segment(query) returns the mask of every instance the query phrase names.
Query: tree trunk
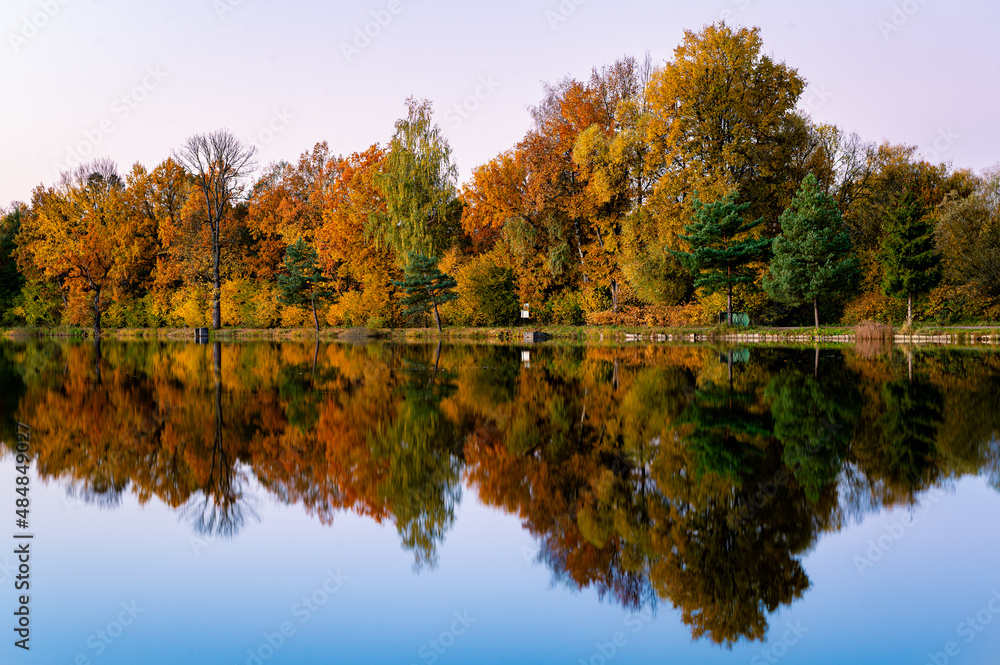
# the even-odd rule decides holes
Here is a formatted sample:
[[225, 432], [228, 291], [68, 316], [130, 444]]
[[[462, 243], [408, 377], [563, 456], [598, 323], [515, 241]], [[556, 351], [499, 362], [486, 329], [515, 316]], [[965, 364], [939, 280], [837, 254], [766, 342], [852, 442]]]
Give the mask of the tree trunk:
[[817, 298], [813, 297], [814, 313], [814, 317], [815, 327], [818, 331], [819, 327], [818, 306]]
[[320, 332], [320, 327], [315, 300], [313, 297], [312, 302], [312, 310], [314, 317], [315, 327], [316, 331], [317, 339], [318, 340]]
[[100, 299], [100, 292], [102, 291], [98, 288], [95, 292], [92, 303], [93, 313], [93, 322], [94, 336], [95, 340], [99, 339], [101, 334], [101, 322]]
[[612, 279], [611, 284], [611, 292], [613, 304], [613, 312], [617, 314], [619, 305], [618, 298], [618, 286], [616, 280]]
[[727, 325], [732, 326], [732, 287], [731, 282], [728, 286], [727, 295]]
[[912, 309], [913, 297], [912, 292], [908, 292], [908, 303], [907, 326], [912, 328]]
[[441, 324], [440, 317], [436, 301], [432, 301], [433, 303], [435, 323], [436, 323], [439, 333], [442, 332], [442, 328]]
[[219, 222], [216, 223], [213, 228], [213, 308], [212, 314], [213, 329], [217, 330], [221, 329], [221, 291], [220, 268], [220, 259]]

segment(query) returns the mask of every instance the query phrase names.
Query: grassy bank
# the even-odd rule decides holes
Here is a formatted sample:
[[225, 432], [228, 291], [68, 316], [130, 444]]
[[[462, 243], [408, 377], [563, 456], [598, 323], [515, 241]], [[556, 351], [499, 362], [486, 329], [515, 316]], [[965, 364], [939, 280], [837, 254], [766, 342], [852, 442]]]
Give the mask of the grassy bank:
[[[869, 328], [837, 326], [792, 328], [751, 327], [737, 328], [727, 326], [671, 328], [592, 326], [554, 326], [475, 328], [449, 327], [440, 332], [436, 328], [371, 330], [363, 328], [322, 328], [319, 335], [321, 341], [350, 341], [361, 342], [379, 339], [417, 342], [438, 341], [493, 343], [522, 343], [526, 333], [542, 333], [553, 340], [582, 343], [730, 342], [745, 343], [860, 343], [874, 341], [889, 343], [994, 344], [1000, 341], [1000, 326], [916, 326], [911, 329], [894, 329], [876, 324], [874, 333]], [[222, 341], [310, 341], [317, 337], [313, 328], [268, 329], [225, 328], [211, 333], [211, 339]], [[133, 340], [194, 341], [194, 330], [182, 328], [160, 328], [156, 329], [107, 329], [102, 331], [102, 339]], [[5, 337], [13, 339], [37, 338], [92, 339], [92, 330], [74, 327], [52, 328], [15, 328], [2, 331]]]

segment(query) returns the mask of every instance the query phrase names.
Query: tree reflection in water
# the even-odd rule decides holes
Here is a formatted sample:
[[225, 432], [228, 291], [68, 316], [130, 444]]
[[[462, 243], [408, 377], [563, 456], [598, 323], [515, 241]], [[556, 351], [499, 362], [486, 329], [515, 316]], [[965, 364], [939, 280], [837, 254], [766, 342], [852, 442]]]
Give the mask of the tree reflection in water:
[[266, 495], [301, 506], [325, 525], [345, 510], [394, 525], [418, 567], [432, 567], [466, 488], [486, 504], [515, 515], [540, 544], [539, 557], [560, 584], [589, 589], [631, 610], [670, 602], [695, 634], [727, 645], [741, 639], [765, 639], [770, 614], [800, 597], [810, 584], [800, 558], [821, 536], [884, 506], [913, 505], [927, 489], [966, 475], [985, 475], [1000, 491], [1000, 409], [1000, 356], [992, 352], [910, 350], [869, 357], [846, 351], [672, 347], [624, 348], [555, 346], [534, 349], [530, 368], [520, 364], [520, 350], [504, 346], [336, 345], [105, 343], [100, 346], [31, 342], [0, 345], [0, 418], [31, 423], [39, 474], [64, 482], [83, 500], [113, 509], [128, 492], [144, 503], [155, 497], [177, 510], [198, 534], [232, 537], [257, 516], [256, 503]]

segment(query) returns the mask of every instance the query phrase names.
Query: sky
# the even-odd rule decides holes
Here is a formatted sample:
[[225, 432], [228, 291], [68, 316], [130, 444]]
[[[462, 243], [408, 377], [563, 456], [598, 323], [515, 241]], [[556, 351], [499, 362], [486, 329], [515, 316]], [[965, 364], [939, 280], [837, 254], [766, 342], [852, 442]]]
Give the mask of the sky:
[[453, 0], [369, 0], [351, 3], [313, 0], [3, 0], [0, 10], [0, 205], [29, 200], [34, 186], [57, 182], [60, 170], [97, 157], [112, 157], [124, 173], [136, 162], [154, 168], [189, 136], [225, 127], [258, 148], [260, 164], [294, 159], [322, 140], [336, 153], [345, 155], [389, 139], [410, 95], [431, 100], [464, 182], [474, 168], [516, 144], [530, 127], [529, 107], [541, 100], [544, 84], [569, 76], [585, 80], [591, 71], [624, 55], [650, 54], [656, 64], [668, 61], [685, 33], [723, 19], [733, 26], [759, 26], [766, 54], [797, 69], [809, 83], [800, 105], [818, 122], [833, 123], [868, 140], [916, 145], [924, 158], [978, 171], [1000, 162], [1000, 133], [996, 127], [1000, 74], [1000, 3], [990, 0], [852, 0], [819, 3], [787, 0], [709, 0], [697, 3], [656, 0], [510, 0], [480, 4]]

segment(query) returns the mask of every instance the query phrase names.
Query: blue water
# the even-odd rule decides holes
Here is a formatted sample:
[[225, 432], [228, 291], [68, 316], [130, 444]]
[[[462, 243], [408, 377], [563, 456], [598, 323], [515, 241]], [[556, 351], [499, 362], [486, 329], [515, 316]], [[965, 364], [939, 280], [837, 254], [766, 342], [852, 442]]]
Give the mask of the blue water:
[[[986, 665], [1000, 653], [1000, 616], [970, 637], [955, 631], [960, 622], [988, 607], [992, 590], [1000, 590], [1000, 496], [982, 480], [969, 477], [914, 511], [901, 509], [870, 515], [861, 523], [823, 536], [802, 561], [813, 585], [800, 600], [772, 616], [768, 643], [739, 643], [730, 650], [704, 641], [694, 642], [676, 611], [661, 605], [655, 615], [629, 612], [598, 599], [593, 591], [574, 591], [552, 582], [551, 572], [534, 558], [538, 546], [513, 516], [484, 507], [468, 487], [434, 569], [413, 570], [413, 556], [399, 547], [396, 529], [350, 513], [339, 514], [331, 527], [323, 526], [297, 506], [278, 505], [261, 491], [258, 516], [234, 541], [202, 539], [156, 498], [143, 507], [130, 495], [114, 511], [74, 501], [61, 483], [35, 484], [31, 491], [35, 539], [32, 544], [30, 653], [3, 644], [4, 662], [60, 664], [205, 663], [236, 665], [262, 663], [738, 663], [922, 663], [954, 641], [961, 651], [949, 662]], [[859, 569], [854, 557], [865, 557], [870, 544], [912, 513], [912, 523], [873, 566]], [[10, 625], [15, 596], [11, 575], [0, 583], [0, 598]], [[13, 460], [0, 462], [0, 488], [13, 487]], [[320, 593], [332, 572], [337, 581], [326, 584], [334, 593]], [[137, 618], [123, 610], [123, 604], [139, 610]], [[311, 610], [301, 599], [315, 595]]]

